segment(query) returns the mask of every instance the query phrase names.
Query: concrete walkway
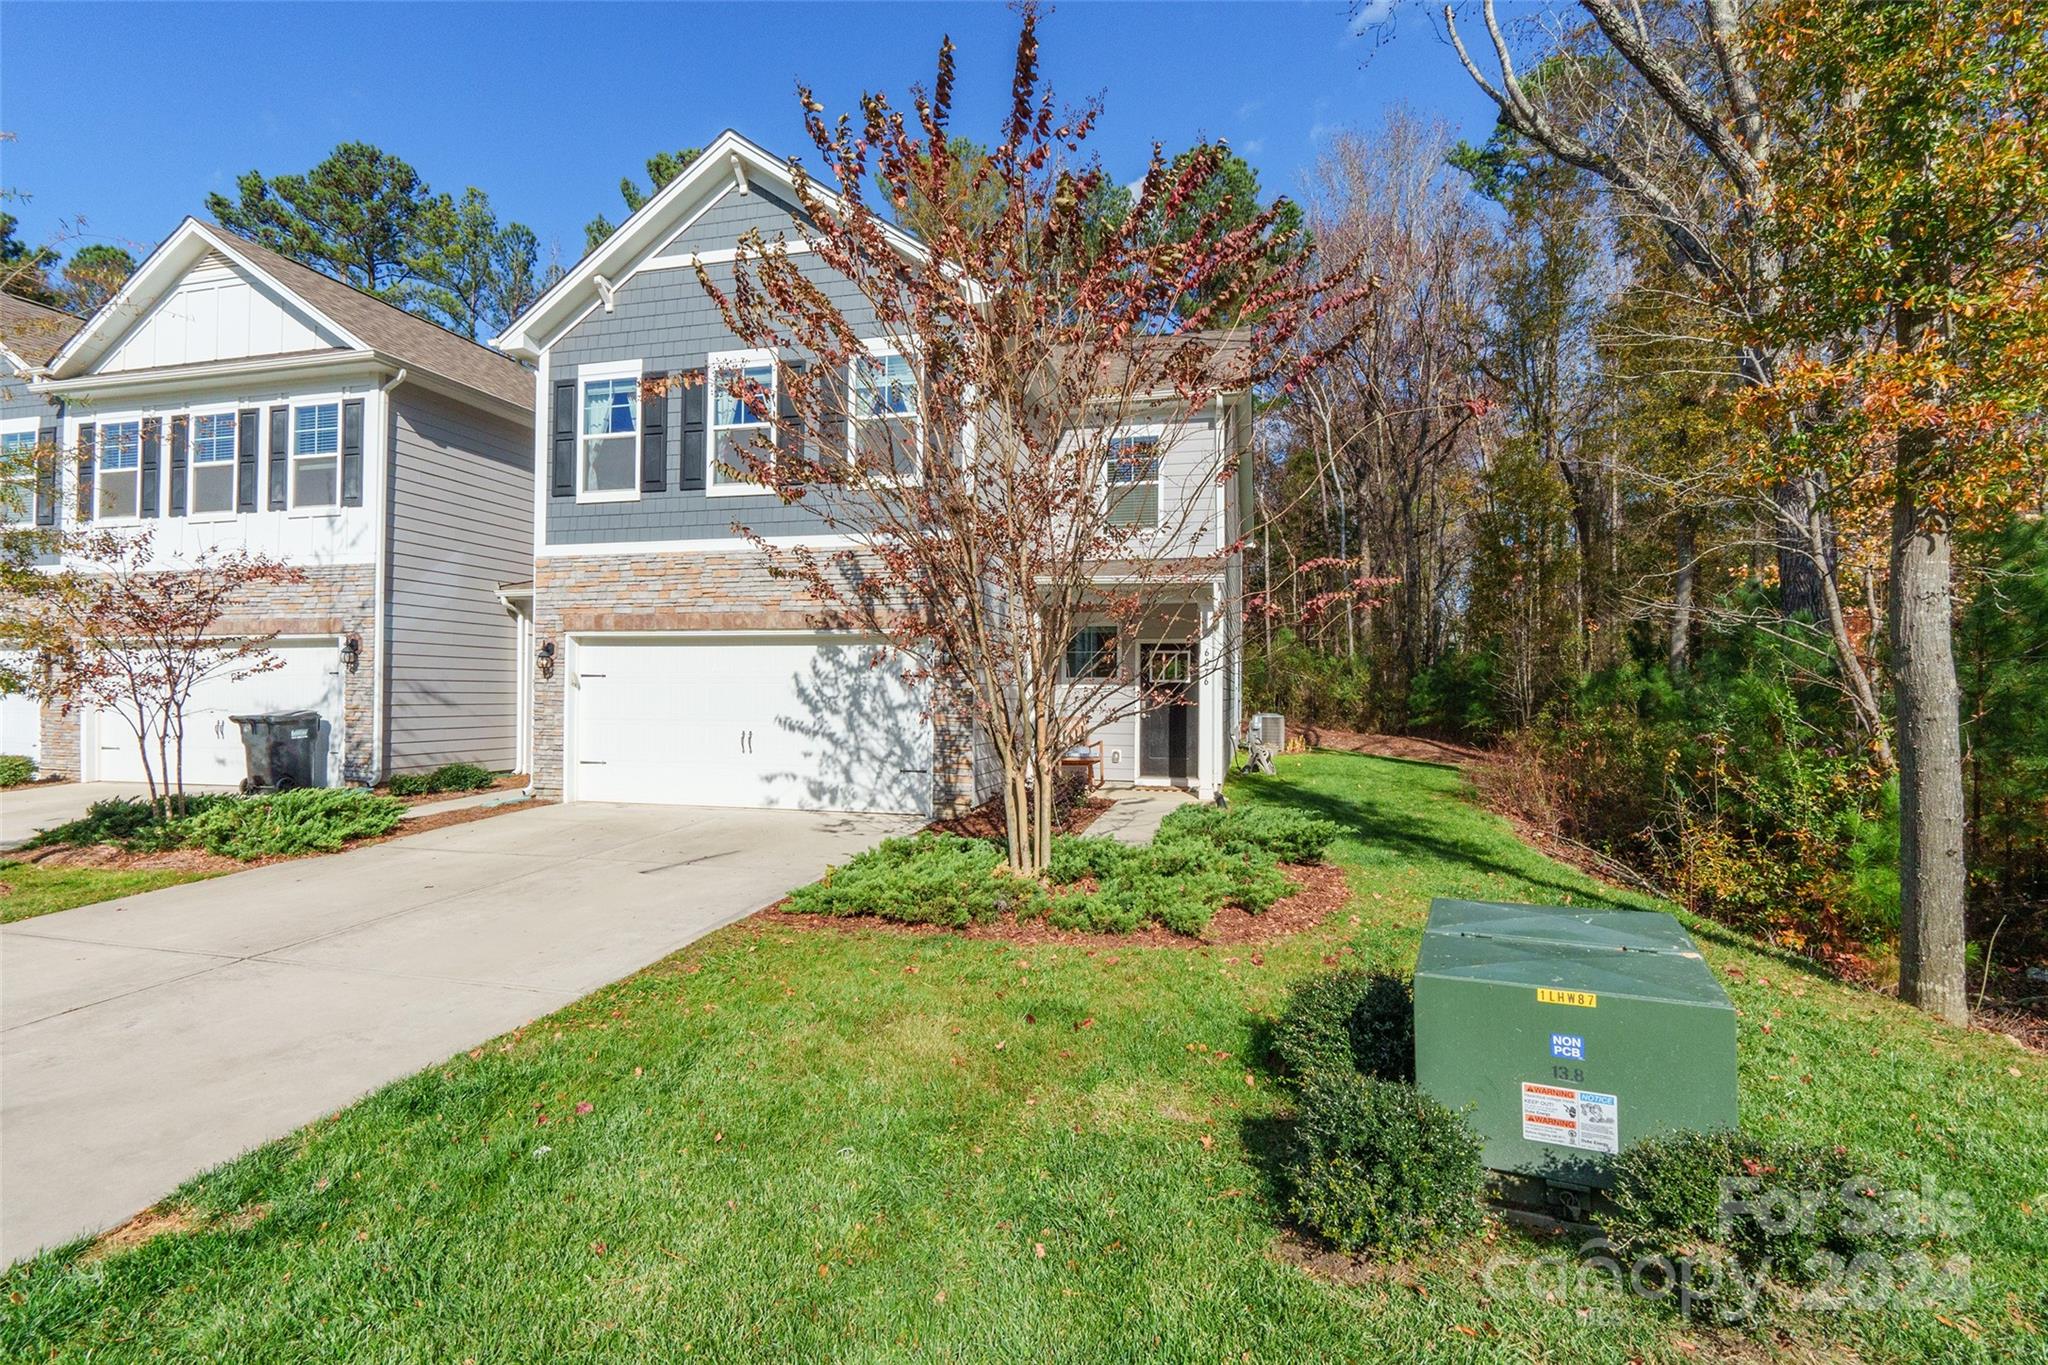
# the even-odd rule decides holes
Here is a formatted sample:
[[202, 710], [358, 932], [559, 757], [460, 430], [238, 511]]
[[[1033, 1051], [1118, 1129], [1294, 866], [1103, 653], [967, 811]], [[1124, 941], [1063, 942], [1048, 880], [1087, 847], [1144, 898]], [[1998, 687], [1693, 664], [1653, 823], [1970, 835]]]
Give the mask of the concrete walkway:
[[1149, 788], [1103, 790], [1096, 795], [1113, 799], [1114, 805], [1095, 819], [1084, 832], [1090, 836], [1106, 836], [1128, 845], [1141, 846], [1151, 842], [1164, 819], [1173, 810], [1197, 799], [1191, 794], [1177, 789]]
[[0, 1264], [123, 1221], [191, 1176], [404, 1076], [559, 1007], [763, 906], [880, 839], [916, 827], [912, 818], [579, 804], [512, 812], [325, 858], [294, 861], [23, 921], [0, 930]]

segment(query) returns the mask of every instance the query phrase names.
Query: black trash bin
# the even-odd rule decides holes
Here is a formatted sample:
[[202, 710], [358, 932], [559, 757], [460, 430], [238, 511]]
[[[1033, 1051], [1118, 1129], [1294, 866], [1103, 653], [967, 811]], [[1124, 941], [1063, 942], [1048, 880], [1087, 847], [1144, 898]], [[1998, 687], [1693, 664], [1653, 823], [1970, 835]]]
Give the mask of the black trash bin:
[[247, 773], [240, 786], [244, 794], [325, 785], [326, 721], [317, 711], [292, 711], [287, 712], [230, 717], [239, 727], [245, 750]]

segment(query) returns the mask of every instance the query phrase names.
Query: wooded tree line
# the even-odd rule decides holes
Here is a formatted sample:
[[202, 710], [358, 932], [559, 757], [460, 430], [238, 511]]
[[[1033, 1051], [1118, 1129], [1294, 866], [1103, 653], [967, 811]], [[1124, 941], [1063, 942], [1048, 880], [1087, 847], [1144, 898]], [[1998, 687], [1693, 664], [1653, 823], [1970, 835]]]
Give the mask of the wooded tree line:
[[2048, 237], [2048, 41], [2038, 8], [1976, 1], [1679, 0], [1625, 7], [1603, 0], [1513, 27], [1486, 1], [1440, 17], [1468, 72], [1500, 110], [1493, 137], [1477, 147], [1412, 114], [1332, 143], [1317, 167], [1308, 224], [1320, 240], [1367, 240], [1384, 288], [1360, 346], [1275, 409], [1261, 481], [1269, 532], [1254, 569], [1273, 610], [1254, 631], [1253, 694], [1306, 720], [1501, 741], [1517, 798], [1709, 911], [1802, 947], [1896, 951], [1903, 995], [1951, 1019], [1967, 1012], [1966, 960], [2004, 922], [1999, 952], [2015, 962], [2048, 943], [2048, 614], [2043, 614]]

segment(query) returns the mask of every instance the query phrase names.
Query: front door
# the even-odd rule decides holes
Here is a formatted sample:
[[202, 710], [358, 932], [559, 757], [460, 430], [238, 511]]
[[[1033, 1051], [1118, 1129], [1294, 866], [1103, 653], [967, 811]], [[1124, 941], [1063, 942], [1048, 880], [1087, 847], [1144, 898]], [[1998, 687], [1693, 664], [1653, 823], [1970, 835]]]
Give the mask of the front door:
[[1147, 694], [1139, 720], [1138, 780], [1145, 781], [1169, 781], [1181, 785], [1192, 781], [1196, 771], [1197, 703], [1194, 646], [1180, 644], [1148, 644], [1141, 647], [1142, 678]]

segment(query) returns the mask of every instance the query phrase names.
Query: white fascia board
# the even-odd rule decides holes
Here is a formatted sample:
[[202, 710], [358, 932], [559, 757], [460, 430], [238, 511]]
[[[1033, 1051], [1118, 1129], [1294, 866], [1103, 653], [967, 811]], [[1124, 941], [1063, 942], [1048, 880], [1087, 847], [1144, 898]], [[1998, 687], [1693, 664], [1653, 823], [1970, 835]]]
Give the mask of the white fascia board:
[[111, 394], [139, 396], [167, 391], [186, 391], [218, 381], [260, 381], [273, 377], [290, 380], [311, 372], [334, 371], [336, 379], [359, 376], [371, 380], [387, 378], [401, 368], [397, 362], [372, 350], [317, 352], [291, 357], [264, 356], [231, 361], [206, 361], [154, 370], [124, 371], [66, 379], [47, 379], [31, 385], [31, 391], [69, 399]]

